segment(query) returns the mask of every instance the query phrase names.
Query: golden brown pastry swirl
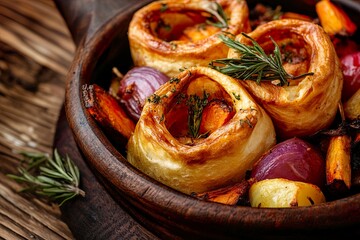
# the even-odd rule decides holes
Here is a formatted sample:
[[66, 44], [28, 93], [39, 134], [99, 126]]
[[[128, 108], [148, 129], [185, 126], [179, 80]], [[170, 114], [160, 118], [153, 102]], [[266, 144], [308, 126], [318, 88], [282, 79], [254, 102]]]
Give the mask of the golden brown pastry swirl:
[[[185, 193], [202, 192], [217, 188], [243, 179], [247, 170], [251, 169], [254, 162], [266, 151], [275, 144], [275, 131], [271, 120], [265, 112], [251, 97], [236, 80], [207, 67], [195, 67], [180, 73], [175, 81], [168, 82], [155, 92], [156, 101], [148, 101], [145, 105], [135, 130], [128, 143], [128, 151], [127, 158], [130, 163], [151, 177], [175, 189]], [[173, 130], [180, 127], [181, 123], [187, 122], [187, 113], [183, 119], [178, 109], [186, 105], [179, 103], [180, 99], [185, 99], [195, 93], [200, 95], [204, 92], [208, 93], [209, 100], [220, 99], [226, 102], [234, 112], [231, 119], [219, 128], [214, 130], [206, 137], [192, 138]], [[181, 118], [174, 121], [177, 123], [172, 123], [174, 118]]]
[[[248, 80], [244, 81], [240, 81], [247, 89], [259, 104], [265, 109], [272, 119], [277, 130], [277, 134], [283, 138], [288, 138], [294, 136], [305, 136], [327, 127], [331, 124], [336, 114], [338, 103], [340, 100], [343, 78], [338, 58], [333, 45], [329, 37], [319, 25], [299, 20], [293, 20], [287, 19], [274, 21], [268, 23], [260, 26], [248, 35], [258, 42], [266, 51], [272, 52], [274, 46], [269, 37], [270, 36], [278, 43], [283, 54], [294, 55], [289, 60], [284, 62], [284, 68], [290, 73], [294, 75], [310, 72], [315, 73], [311, 76], [307, 76], [299, 80], [290, 80], [289, 86], [276, 86], [269, 82], [261, 82], [261, 84]], [[237, 40], [246, 44], [250, 44], [249, 40], [242, 35], [238, 35]], [[228, 58], [239, 57], [239, 53], [233, 50], [229, 50]]]
[[221, 31], [225, 31], [235, 35], [244, 32], [250, 31], [248, 7], [245, 1], [221, 0], [216, 1], [223, 9], [228, 19], [227, 23], [229, 27], [221, 28], [207, 24], [206, 21], [211, 16], [210, 12], [214, 12], [217, 6], [215, 2], [206, 0], [183, 0], [169, 1], [156, 1], [144, 7], [136, 12], [130, 24], [128, 33], [131, 53], [134, 65], [139, 66], [150, 66], [170, 76], [178, 74], [180, 68], [187, 68], [195, 66], [207, 66], [210, 60], [227, 56], [227, 48], [221, 42], [217, 36]]

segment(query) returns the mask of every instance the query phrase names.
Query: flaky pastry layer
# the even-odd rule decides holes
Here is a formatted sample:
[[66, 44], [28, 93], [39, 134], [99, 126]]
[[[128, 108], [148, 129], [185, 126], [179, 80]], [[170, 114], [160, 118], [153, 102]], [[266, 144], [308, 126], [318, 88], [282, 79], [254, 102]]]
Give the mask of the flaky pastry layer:
[[[271, 120], [266, 113], [252, 98], [236, 80], [209, 68], [203, 67], [195, 67], [180, 73], [177, 77], [179, 81], [168, 82], [154, 93], [161, 97], [161, 101], [146, 103], [136, 128], [128, 143], [128, 149], [127, 158], [130, 163], [146, 174], [164, 184], [185, 193], [202, 192], [217, 188], [233, 182], [242, 180], [245, 176], [246, 171], [251, 169], [254, 162], [266, 151], [275, 144], [275, 130]], [[217, 129], [205, 138], [196, 139], [192, 144], [187, 144], [172, 135], [166, 125], [168, 112], [176, 105], [176, 100], [187, 88], [192, 81], [205, 76], [219, 84], [230, 101], [235, 112], [232, 118], [224, 125]], [[213, 89], [200, 89], [210, 93]]]
[[[333, 45], [329, 37], [319, 25], [304, 21], [289, 19], [272, 21], [260, 26], [250, 33], [248, 35], [255, 40], [266, 49], [273, 45], [269, 37], [270, 36], [277, 42], [281, 49], [288, 44], [293, 44], [305, 54], [304, 60], [296, 65], [289, 63], [284, 64], [285, 69], [295, 75], [308, 72], [315, 73], [298, 80], [290, 80], [289, 86], [277, 86], [269, 82], [262, 81], [260, 85], [250, 80], [240, 81], [251, 94], [254, 98], [267, 112], [272, 119], [276, 128], [278, 136], [282, 138], [289, 138], [295, 136], [307, 136], [327, 127], [332, 123], [336, 114], [341, 95], [343, 81], [343, 77], [338, 58]], [[247, 44], [251, 44], [248, 39], [241, 35], [237, 35], [236, 39], [241, 42]], [[235, 58], [239, 57], [239, 53], [232, 49], [228, 53], [229, 58]]]
[[[217, 28], [211, 27], [201, 30], [206, 22], [200, 23], [197, 19], [205, 18], [203, 15], [207, 13], [208, 9], [214, 9], [214, 2], [203, 0], [182, 0], [172, 1], [168, 1], [156, 1], [144, 7], [136, 12], [131, 21], [128, 34], [131, 53], [134, 65], [139, 66], [150, 66], [170, 76], [178, 75], [180, 69], [196, 66], [207, 66], [210, 60], [226, 57], [228, 49], [221, 42], [217, 35], [222, 31], [225, 31], [235, 35], [244, 32], [250, 32], [249, 12], [246, 1], [218, 0], [217, 2], [221, 5], [225, 12], [228, 19], [228, 28]], [[199, 31], [193, 31], [189, 36], [204, 34], [209, 35], [202, 38], [191, 39], [177, 38], [171, 35], [179, 35], [182, 31], [186, 31], [186, 27], [191, 27], [196, 24]], [[165, 35], [170, 39], [162, 39], [161, 35]], [[162, 27], [164, 33], [159, 33]]]

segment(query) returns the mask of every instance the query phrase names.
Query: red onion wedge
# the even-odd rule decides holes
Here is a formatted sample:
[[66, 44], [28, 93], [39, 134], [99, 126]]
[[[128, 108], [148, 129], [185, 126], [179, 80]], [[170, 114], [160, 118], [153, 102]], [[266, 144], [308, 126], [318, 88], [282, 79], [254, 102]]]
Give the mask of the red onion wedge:
[[321, 188], [325, 185], [325, 161], [321, 153], [310, 144], [298, 138], [292, 138], [278, 144], [262, 156], [255, 164], [251, 173], [251, 177], [258, 181], [266, 179], [282, 178], [290, 180], [304, 182], [314, 184]]
[[169, 77], [155, 69], [150, 67], [135, 67], [127, 72], [123, 79], [120, 82], [119, 90], [117, 94], [120, 98], [120, 102], [124, 107], [131, 118], [136, 122], [137, 122], [139, 118], [144, 104], [147, 98], [152, 94], [163, 84], [169, 80]]

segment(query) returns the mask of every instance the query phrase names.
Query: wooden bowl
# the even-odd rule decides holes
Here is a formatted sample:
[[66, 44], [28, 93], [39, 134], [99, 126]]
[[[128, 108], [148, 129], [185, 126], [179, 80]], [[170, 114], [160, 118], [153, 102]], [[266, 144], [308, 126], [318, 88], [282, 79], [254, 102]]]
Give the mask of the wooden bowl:
[[[92, 36], [80, 42], [74, 61], [69, 72], [65, 104], [67, 118], [77, 143], [93, 171], [97, 175], [116, 201], [128, 211], [147, 228], [162, 238], [219, 238], [224, 239], [245, 237], [258, 239], [263, 238], [316, 238], [320, 236], [337, 237], [352, 236], [360, 233], [357, 228], [360, 224], [360, 194], [315, 206], [284, 209], [264, 209], [236, 206], [230, 206], [198, 200], [169, 188], [153, 180], [130, 165], [124, 157], [124, 146], [118, 146], [105, 135], [86, 110], [83, 103], [82, 88], [84, 84], [96, 83], [106, 88], [109, 84], [111, 79], [111, 69], [115, 66], [120, 67], [120, 71], [125, 72], [132, 64], [129, 51], [127, 36], [128, 25], [134, 11], [149, 1], [138, 1], [121, 9], [118, 14], [104, 22]], [[313, 15], [315, 1], [287, 1], [261, 1], [275, 6], [281, 4], [284, 10], [298, 11]], [[352, 1], [339, 1], [355, 21], [360, 24], [360, 4]], [[250, 5], [257, 1], [248, 1]]]

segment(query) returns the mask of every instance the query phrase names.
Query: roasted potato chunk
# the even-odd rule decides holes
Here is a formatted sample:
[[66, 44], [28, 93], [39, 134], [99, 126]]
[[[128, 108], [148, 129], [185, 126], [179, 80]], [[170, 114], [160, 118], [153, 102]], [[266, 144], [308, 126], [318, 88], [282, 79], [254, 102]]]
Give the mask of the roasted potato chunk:
[[250, 203], [252, 207], [265, 208], [282, 208], [304, 206], [309, 206], [322, 203], [326, 201], [325, 197], [319, 187], [311, 184], [297, 181], [293, 181], [285, 179], [279, 178], [273, 179], [268, 179], [257, 182], [253, 184], [250, 188], [249, 193], [249, 197]]

